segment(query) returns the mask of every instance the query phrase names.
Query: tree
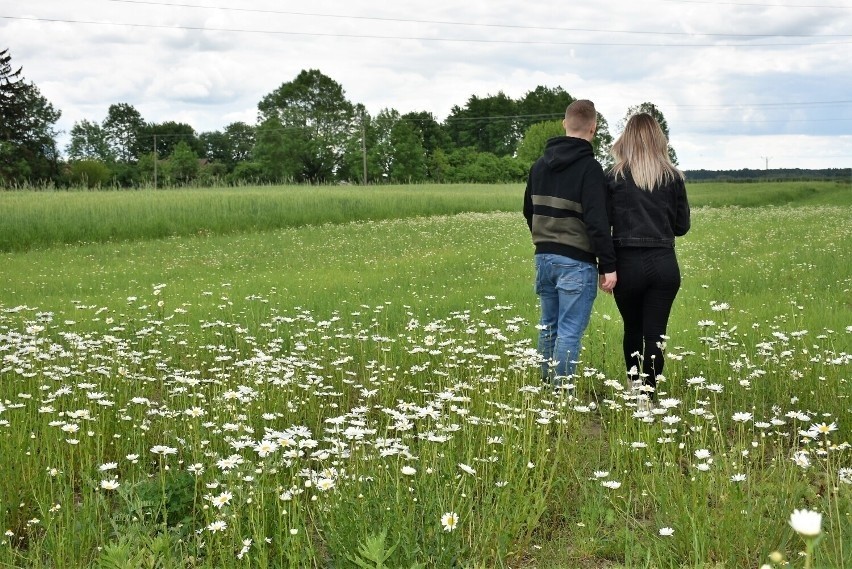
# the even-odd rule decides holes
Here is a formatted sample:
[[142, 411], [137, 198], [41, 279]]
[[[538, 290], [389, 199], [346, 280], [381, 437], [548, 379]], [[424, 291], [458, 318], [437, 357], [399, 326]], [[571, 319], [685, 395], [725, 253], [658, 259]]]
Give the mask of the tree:
[[116, 158], [107, 139], [106, 131], [98, 124], [84, 119], [75, 123], [70, 132], [70, 142], [66, 149], [68, 156], [70, 160], [96, 160], [105, 163], [112, 163]]
[[0, 180], [6, 182], [41, 181], [58, 177], [58, 153], [55, 140], [56, 132], [53, 127], [61, 115], [41, 93], [34, 84], [26, 82], [22, 76], [22, 68], [13, 71], [9, 50], [2, 50], [0, 54]]
[[135, 163], [139, 158], [141, 152], [138, 144], [139, 136], [146, 124], [142, 116], [132, 105], [126, 103], [112, 104], [108, 109], [107, 115], [101, 125], [112, 153], [118, 161], [125, 163]]
[[408, 120], [400, 119], [391, 127], [390, 138], [392, 151], [389, 176], [392, 181], [399, 182], [417, 182], [425, 180], [426, 170], [426, 154], [419, 132]]
[[568, 105], [576, 99], [560, 87], [551, 88], [543, 86], [537, 86], [534, 90], [527, 92], [518, 102], [518, 111], [521, 116], [519, 123], [522, 132], [526, 133], [529, 127], [537, 123], [552, 120], [561, 120]]
[[497, 94], [481, 98], [471, 95], [464, 108], [454, 106], [445, 122], [446, 129], [456, 147], [472, 147], [481, 152], [487, 152], [500, 156], [513, 155], [522, 132], [519, 127], [517, 103], [501, 91]]
[[198, 136], [204, 150], [204, 156], [214, 162], [223, 164], [228, 172], [233, 171], [237, 164], [251, 159], [255, 140], [255, 127], [242, 122], [235, 122], [226, 126], [224, 131], [205, 132]]
[[179, 183], [185, 184], [193, 180], [198, 175], [199, 169], [198, 158], [196, 154], [185, 141], [180, 141], [175, 146], [169, 158], [169, 173], [173, 180]]
[[259, 168], [261, 180], [268, 182], [304, 181], [305, 177], [304, 167], [308, 159], [306, 155], [312, 151], [312, 142], [306, 133], [305, 129], [297, 128], [284, 129], [279, 118], [274, 115], [266, 119], [257, 129], [256, 141], [253, 151], [253, 157]]
[[551, 138], [558, 136], [564, 136], [565, 132], [561, 119], [541, 122], [531, 125], [527, 130], [518, 146], [517, 154], [517, 158], [528, 170], [532, 165], [542, 154], [547, 141]]
[[302, 70], [294, 80], [284, 84], [264, 97], [258, 104], [258, 118], [260, 123], [272, 118], [277, 119], [283, 128], [297, 132], [295, 136], [307, 145], [311, 151], [301, 153], [302, 163], [299, 168], [305, 181], [316, 182], [328, 181], [333, 178], [343, 165], [345, 143], [361, 128], [356, 120], [354, 107], [346, 98], [342, 86], [317, 70]]
[[[656, 105], [650, 102], [644, 102], [638, 105], [629, 107], [624, 119], [619, 124], [619, 130], [623, 132], [625, 126], [630, 117], [639, 113], [647, 113], [654, 117], [660, 125], [667, 139], [669, 139], [669, 128], [666, 120], [663, 114]], [[668, 148], [669, 157], [673, 165], [678, 165], [677, 155], [673, 147], [669, 143]]]
[[189, 124], [172, 121], [167, 121], [162, 123], [150, 123], [138, 130], [137, 144], [140, 154], [156, 153], [158, 157], [170, 156], [174, 151], [175, 147], [181, 142], [186, 143], [192, 151], [199, 155], [204, 154], [204, 149], [193, 128]]

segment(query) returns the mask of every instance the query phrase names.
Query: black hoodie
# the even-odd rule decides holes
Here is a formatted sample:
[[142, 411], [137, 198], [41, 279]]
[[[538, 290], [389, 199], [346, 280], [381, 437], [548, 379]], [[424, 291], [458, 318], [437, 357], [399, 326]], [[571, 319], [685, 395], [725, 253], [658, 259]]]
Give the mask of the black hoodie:
[[551, 253], [598, 265], [598, 273], [603, 274], [615, 271], [615, 257], [607, 214], [606, 193], [606, 182], [602, 168], [595, 158], [591, 143], [583, 139], [565, 136], [548, 139], [543, 155], [531, 167], [525, 192], [523, 212], [532, 235], [536, 253]]

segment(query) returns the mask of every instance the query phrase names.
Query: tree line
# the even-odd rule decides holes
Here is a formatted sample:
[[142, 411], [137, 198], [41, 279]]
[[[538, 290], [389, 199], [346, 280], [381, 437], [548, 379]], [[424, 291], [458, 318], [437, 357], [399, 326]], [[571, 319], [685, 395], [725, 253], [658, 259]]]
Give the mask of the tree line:
[[[221, 130], [197, 133], [191, 125], [174, 121], [148, 122], [131, 103], [112, 103], [101, 121], [85, 119], [73, 123], [64, 157], [57, 146], [55, 126], [61, 114], [18, 69], [14, 70], [8, 50], [0, 51], [0, 184], [6, 187], [42, 185], [134, 188], [156, 186], [279, 183], [439, 183], [472, 182], [485, 183], [523, 181], [533, 161], [540, 155], [548, 138], [564, 134], [561, 123], [565, 108], [575, 99], [561, 87], [538, 86], [517, 100], [503, 94], [469, 97], [463, 106], [455, 105], [443, 122], [427, 111], [403, 113], [389, 107], [372, 116], [363, 105], [349, 101], [342, 86], [316, 69], [304, 70], [259, 100], [256, 125], [233, 121]], [[609, 150], [613, 141], [606, 119], [599, 114], [597, 133], [593, 143], [597, 158], [606, 165], [610, 162]], [[654, 104], [646, 102], [628, 109], [625, 118], [638, 111], [654, 113], [668, 136], [666, 119]]]

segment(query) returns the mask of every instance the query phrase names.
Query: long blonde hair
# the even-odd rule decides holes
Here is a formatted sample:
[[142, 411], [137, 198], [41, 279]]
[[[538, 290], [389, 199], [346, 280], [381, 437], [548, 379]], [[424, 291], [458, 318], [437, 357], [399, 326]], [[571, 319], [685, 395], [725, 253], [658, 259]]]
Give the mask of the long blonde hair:
[[651, 191], [656, 187], [678, 179], [684, 180], [684, 174], [671, 163], [668, 153], [668, 140], [659, 124], [652, 115], [645, 113], [637, 113], [629, 118], [622, 134], [612, 147], [611, 151], [615, 161], [612, 171], [616, 179], [625, 177], [628, 170], [637, 186], [647, 191]]

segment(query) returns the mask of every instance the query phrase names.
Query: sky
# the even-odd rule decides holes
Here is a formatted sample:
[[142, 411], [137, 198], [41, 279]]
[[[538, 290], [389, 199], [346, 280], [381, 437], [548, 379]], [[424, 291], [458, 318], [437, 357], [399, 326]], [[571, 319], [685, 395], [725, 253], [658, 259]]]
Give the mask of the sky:
[[0, 49], [9, 48], [14, 66], [61, 112], [59, 147], [64, 147], [75, 121], [102, 122], [111, 104], [131, 103], [148, 122], [178, 121], [190, 124], [198, 133], [219, 130], [236, 120], [256, 125], [258, 101], [306, 69], [317, 69], [341, 85], [349, 102], [363, 104], [372, 116], [384, 109], [431, 112], [440, 122], [471, 98], [503, 93], [517, 100], [539, 86], [562, 88], [576, 98], [592, 99], [616, 137], [628, 107], [652, 101], [665, 115], [681, 169], [852, 168], [852, 0], [599, 0], [575, 1], [499, 0], [433, 1], [342, 0], [226, 2], [222, 0], [0, 0]]

